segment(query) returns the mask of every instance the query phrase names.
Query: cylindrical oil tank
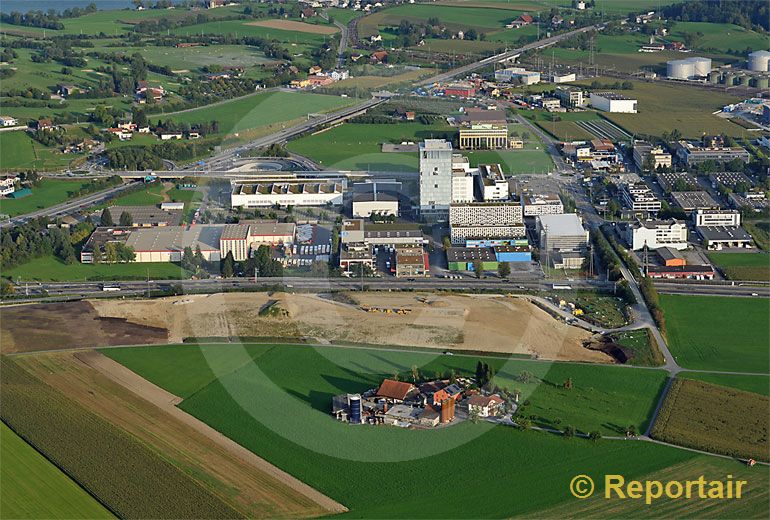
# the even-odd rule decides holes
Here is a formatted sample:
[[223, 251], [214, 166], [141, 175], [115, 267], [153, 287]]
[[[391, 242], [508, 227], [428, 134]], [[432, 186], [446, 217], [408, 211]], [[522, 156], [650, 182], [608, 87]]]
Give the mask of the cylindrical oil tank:
[[766, 76], [760, 76], [755, 78], [755, 87], [759, 89], [768, 89], [770, 86], [770, 77]]
[[751, 76], [747, 75], [744, 75], [740, 76], [740, 84], [744, 86], [749, 86], [750, 84]]
[[732, 86], [736, 75], [732, 72], [727, 72], [724, 76], [724, 84], [727, 86]]
[[693, 75], [697, 76], [704, 77], [708, 75], [712, 68], [712, 61], [710, 58], [698, 57], [693, 57], [688, 60], [693, 64], [694, 73]]
[[709, 78], [710, 83], [714, 84], [718, 84], [721, 80], [721, 76], [720, 72], [716, 71], [712, 71], [714, 72], [709, 73], [708, 80]]
[[360, 395], [349, 395], [350, 417], [350, 423], [357, 424], [361, 424], [362, 410], [362, 406], [361, 399]]
[[769, 66], [770, 64], [770, 52], [763, 50], [759, 50], [753, 52], [748, 55], [747, 64], [748, 69], [752, 71], [762, 71], [762, 72], [770, 70]]
[[686, 60], [672, 60], [667, 62], [667, 78], [671, 79], [686, 80], [694, 75], [694, 64]]

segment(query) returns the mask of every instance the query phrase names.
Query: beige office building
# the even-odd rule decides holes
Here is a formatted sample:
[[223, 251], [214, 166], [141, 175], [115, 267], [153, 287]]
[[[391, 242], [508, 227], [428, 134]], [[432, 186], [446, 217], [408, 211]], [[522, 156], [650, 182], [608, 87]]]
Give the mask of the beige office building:
[[459, 133], [459, 139], [460, 149], [469, 150], [496, 149], [504, 149], [509, 147], [508, 129], [506, 125], [492, 124], [481, 124], [468, 127], [460, 128]]

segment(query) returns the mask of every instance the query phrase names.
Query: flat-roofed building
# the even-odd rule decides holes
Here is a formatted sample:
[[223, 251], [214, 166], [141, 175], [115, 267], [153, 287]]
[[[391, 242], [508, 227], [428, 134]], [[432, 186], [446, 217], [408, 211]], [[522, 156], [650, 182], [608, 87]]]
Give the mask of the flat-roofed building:
[[459, 130], [459, 145], [460, 149], [467, 150], [504, 149], [509, 147], [508, 127], [504, 124], [474, 124], [468, 127], [461, 127]]
[[671, 168], [672, 164], [672, 155], [664, 150], [659, 146], [654, 146], [647, 142], [643, 141], [635, 141], [633, 147], [633, 160], [638, 169], [644, 171], [654, 171], [660, 168]]
[[637, 113], [637, 100], [615, 92], [592, 92], [590, 95], [590, 102], [591, 106], [600, 111], [615, 113]]
[[525, 236], [525, 228], [523, 224], [523, 211], [521, 206], [515, 202], [454, 204], [450, 208], [450, 237], [452, 244], [459, 245], [465, 244], [467, 239], [501, 239], [516, 238]]
[[649, 187], [643, 182], [631, 183], [622, 185], [621, 194], [625, 206], [634, 213], [656, 213], [660, 210], [662, 205]]
[[696, 177], [688, 172], [660, 172], [655, 174], [655, 178], [662, 189], [666, 192], [679, 191], [699, 191], [701, 190]]
[[138, 228], [130, 233], [125, 243], [135, 251], [135, 262], [141, 263], [148, 262], [181, 262], [185, 248], [189, 248], [195, 253], [199, 248], [205, 261], [216, 262], [222, 259], [220, 244], [221, 237], [226, 225], [215, 225], [208, 225]]
[[752, 243], [752, 237], [741, 226], [696, 226], [696, 231], [701, 238], [705, 247], [710, 250], [721, 250], [725, 248], [742, 248], [751, 247]]
[[632, 224], [626, 225], [626, 240], [632, 250], [636, 251], [644, 249], [646, 245], [649, 250], [657, 249], [663, 247], [669, 247], [678, 250], [683, 250], [688, 247], [687, 238], [688, 236], [686, 223], [675, 219], [670, 219], [666, 220], [638, 220]]
[[465, 109], [464, 114], [459, 119], [464, 123], [469, 125], [480, 124], [492, 124], [505, 125], [507, 122], [505, 110], [488, 110], [481, 108], [470, 107]]
[[745, 148], [738, 146], [704, 146], [686, 141], [679, 141], [676, 147], [676, 156], [684, 165], [691, 166], [701, 164], [707, 161], [713, 161], [719, 163], [729, 162], [736, 159], [748, 164], [750, 158], [750, 154]]
[[359, 218], [360, 219], [344, 219], [341, 225], [340, 239], [343, 244], [358, 243], [364, 243], [364, 226], [365, 228], [364, 220]]
[[474, 264], [480, 262], [483, 270], [496, 270], [498, 266], [498, 262], [493, 249], [488, 247], [476, 247], [472, 248], [460, 247], [451, 247], [446, 250], [447, 257], [448, 269], [452, 271], [472, 271], [475, 269]]
[[228, 224], [223, 228], [220, 239], [220, 249], [221, 257], [225, 258], [228, 253], [232, 253], [234, 261], [242, 261], [247, 259], [249, 254], [249, 226], [241, 224]]
[[682, 265], [680, 266], [649, 266], [646, 273], [648, 277], [658, 279], [684, 279], [713, 280], [715, 275], [712, 265]]
[[380, 192], [375, 190], [375, 191], [354, 194], [352, 202], [352, 211], [353, 217], [358, 217], [367, 218], [373, 215], [386, 216], [398, 216], [399, 204], [398, 197], [392, 194]]
[[580, 218], [574, 213], [569, 214], [541, 215], [536, 217], [536, 225], [538, 233], [540, 237], [540, 249], [544, 251], [571, 251], [582, 252], [586, 250], [588, 239], [588, 232], [584, 227]]
[[350, 244], [341, 248], [339, 255], [340, 268], [345, 272], [349, 273], [358, 274], [373, 270], [374, 266], [374, 259], [372, 254], [371, 247], [364, 244]]
[[583, 107], [585, 104], [583, 90], [577, 87], [557, 87], [554, 96], [560, 100], [562, 106], [566, 108], [574, 108]]
[[231, 207], [254, 208], [276, 206], [323, 206], [328, 204], [342, 205], [345, 186], [344, 181], [339, 179], [310, 179], [289, 178], [280, 180], [259, 182], [247, 181], [233, 181], [231, 188]]
[[171, 226], [177, 226], [181, 223], [183, 210], [169, 210], [161, 209], [155, 206], [112, 206], [107, 208], [114, 223], [118, 223], [123, 213], [128, 214], [131, 220], [131, 227]]
[[558, 194], [551, 193], [545, 194], [525, 194], [521, 196], [521, 204], [523, 208], [523, 216], [527, 217], [552, 214], [560, 214], [564, 213], [564, 206]]
[[453, 166], [452, 161], [452, 144], [444, 139], [427, 139], [419, 144], [419, 164], [420, 186], [419, 196], [420, 204], [420, 212], [423, 217], [438, 220], [446, 220], [452, 199]]
[[478, 174], [476, 177], [476, 182], [482, 200], [486, 202], [495, 201], [501, 201], [509, 199], [509, 187], [508, 182], [499, 164], [482, 164], [478, 166]]
[[717, 188], [721, 185], [734, 190], [744, 191], [752, 188], [753, 183], [743, 172], [717, 172], [709, 174], [709, 179], [713, 188]]
[[660, 258], [663, 265], [668, 267], [677, 266], [683, 266], [687, 264], [686, 260], [682, 254], [677, 250], [673, 248], [669, 247], [662, 247], [655, 250], [657, 254]]
[[672, 192], [671, 196], [676, 205], [687, 213], [697, 210], [710, 210], [719, 209], [720, 205], [705, 191], [683, 191], [679, 192]]
[[697, 209], [692, 213], [693, 221], [695, 226], [722, 226], [733, 227], [741, 225], [741, 215], [739, 211], [735, 210], [723, 210]]
[[468, 203], [474, 201], [474, 181], [475, 175], [473, 169], [470, 168], [470, 164], [468, 158], [458, 154], [454, 154], [452, 158], [452, 203]]

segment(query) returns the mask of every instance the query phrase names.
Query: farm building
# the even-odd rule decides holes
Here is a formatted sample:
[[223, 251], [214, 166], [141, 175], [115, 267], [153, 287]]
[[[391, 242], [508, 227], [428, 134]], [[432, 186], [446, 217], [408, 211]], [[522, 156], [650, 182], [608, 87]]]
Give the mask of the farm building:
[[496, 415], [504, 401], [499, 395], [494, 394], [489, 396], [475, 395], [468, 399], [468, 405], [469, 413], [477, 413], [479, 417], [487, 417]]

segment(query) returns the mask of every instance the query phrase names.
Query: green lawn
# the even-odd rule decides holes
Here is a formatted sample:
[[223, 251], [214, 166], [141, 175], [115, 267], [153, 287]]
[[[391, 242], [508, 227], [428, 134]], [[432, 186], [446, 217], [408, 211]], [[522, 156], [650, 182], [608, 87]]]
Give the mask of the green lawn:
[[743, 51], [747, 48], [754, 50], [766, 49], [769, 45], [767, 36], [733, 24], [721, 24], [702, 22], [677, 22], [671, 33], [671, 38], [683, 40], [683, 33], [702, 33], [703, 37], [697, 40], [694, 46], [696, 50], [715, 50], [723, 54], [729, 51]]
[[770, 281], [770, 255], [764, 252], [748, 253], [738, 253], [715, 252], [707, 254], [708, 258], [718, 267], [722, 270], [729, 279], [736, 280], [759, 280]]
[[3, 276], [24, 281], [100, 281], [123, 280], [145, 280], [149, 273], [150, 280], [178, 279], [189, 278], [190, 274], [174, 263], [140, 263], [118, 264], [84, 264], [77, 262], [68, 266], [52, 255], [35, 259], [22, 265], [3, 271]]
[[355, 99], [336, 96], [295, 92], [267, 92], [253, 95], [234, 100], [212, 107], [205, 107], [169, 116], [172, 119], [178, 122], [194, 123], [215, 120], [219, 122], [221, 134], [230, 134], [304, 117], [311, 113], [318, 113], [332, 111], [354, 103]]
[[71, 160], [78, 156], [60, 153], [54, 148], [48, 148], [35, 141], [25, 131], [0, 132], [0, 170], [14, 170], [37, 169], [45, 170], [62, 168], [67, 166]]
[[157, 205], [164, 201], [163, 193], [165, 189], [164, 185], [159, 182], [155, 182], [146, 185], [143, 190], [135, 191], [126, 194], [111, 200], [107, 205], [112, 206], [134, 206]]
[[7, 214], [11, 216], [21, 215], [62, 203], [71, 198], [70, 193], [77, 191], [88, 184], [88, 181], [43, 179], [38, 186], [31, 188], [32, 194], [28, 196], [17, 199], [4, 198], [0, 199], [0, 213]]
[[431, 137], [452, 139], [456, 131], [447, 125], [441, 124], [425, 125], [414, 122], [394, 124], [367, 124], [347, 123], [313, 135], [303, 137], [290, 142], [287, 147], [290, 151], [309, 157], [325, 168], [348, 170], [411, 171], [418, 171], [418, 153], [381, 153], [381, 146], [384, 141], [398, 143], [406, 141], [417, 142]]
[[680, 365], [686, 368], [723, 371], [770, 373], [770, 351], [768, 347], [770, 328], [770, 300], [763, 298], [755, 298], [660, 295], [665, 316], [669, 347]]
[[67, 476], [18, 436], [4, 423], [0, 423], [0, 488], [0, 517], [19, 519], [84, 519], [113, 518], [112, 514]]
[[477, 166], [479, 164], [501, 164], [505, 173], [510, 174], [542, 174], [550, 172], [553, 168], [553, 162], [544, 145], [540, 144], [540, 149], [502, 150], [463, 151], [462, 153], [468, 157], [472, 166]]
[[240, 20], [223, 20], [187, 26], [178, 28], [171, 31], [176, 34], [187, 36], [205, 34], [230, 35], [240, 37], [246, 36], [267, 38], [290, 44], [307, 44], [320, 45], [336, 35], [327, 35], [308, 32], [278, 29], [250, 24], [261, 20], [244, 21]]
[[[127, 47], [119, 49], [127, 54], [138, 52], [150, 63], [161, 66], [167, 66], [174, 70], [187, 70], [196, 71], [202, 67], [210, 65], [252, 67], [273, 61], [265, 56], [263, 52], [254, 47], [239, 45], [210, 45], [206, 46], [180, 48], [164, 46]], [[116, 52], [112, 46], [96, 49], [105, 52]]]
[[[423, 370], [472, 369], [478, 358], [331, 347], [235, 345], [189, 345], [106, 350], [102, 352], [157, 384], [185, 398], [180, 407], [276, 465], [351, 508], [350, 517], [468, 518], [526, 515], [570, 499], [565, 487], [575, 473], [641, 475], [693, 458], [693, 453], [645, 443], [565, 439], [538, 432], [522, 432], [509, 427], [466, 423], [436, 430], [407, 430], [391, 427], [354, 427], [334, 421], [328, 414], [332, 394], [363, 391], [395, 372], [405, 373], [415, 364]], [[633, 422], [640, 428], [648, 417], [665, 377], [663, 372], [612, 367], [541, 363], [487, 358], [499, 369], [501, 385], [525, 367], [545, 379], [528, 397], [531, 415], [538, 415], [540, 407], [549, 414], [559, 414], [563, 425], [585, 426], [610, 431]], [[447, 493], [445, 486], [415, 485], [428, 475], [431, 482], [447, 482], [462, 476], [462, 485]], [[567, 377], [572, 377], [575, 387], [570, 391], [556, 388]], [[530, 389], [521, 384], [524, 395]], [[377, 493], [370, 492], [376, 481]]]
[[770, 376], [762, 376], [722, 374], [691, 372], [680, 372], [679, 377], [698, 380], [718, 385], [730, 387], [767, 396], [770, 397]]

